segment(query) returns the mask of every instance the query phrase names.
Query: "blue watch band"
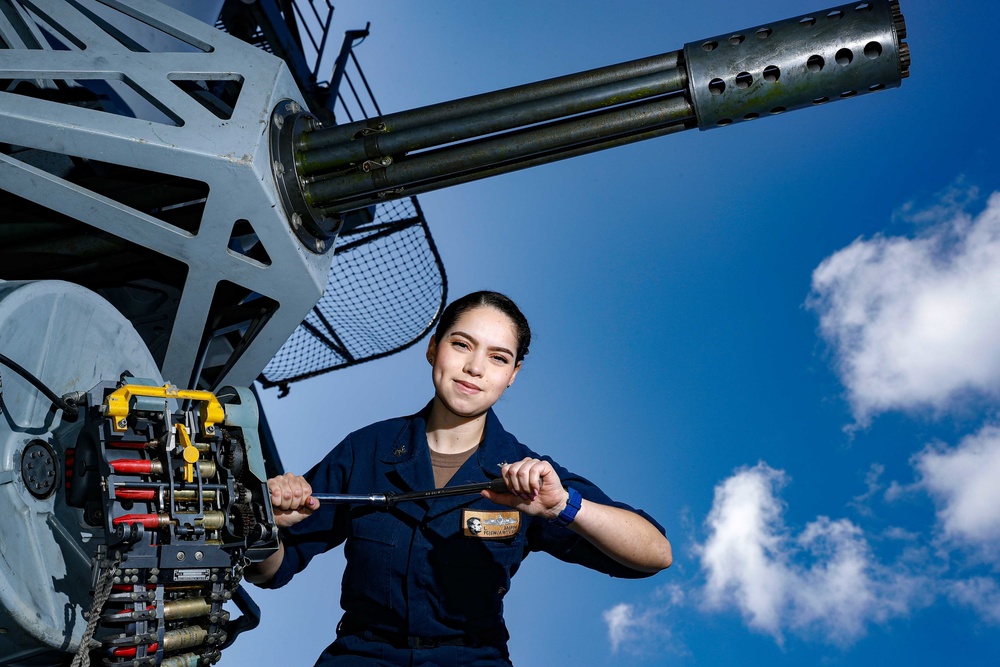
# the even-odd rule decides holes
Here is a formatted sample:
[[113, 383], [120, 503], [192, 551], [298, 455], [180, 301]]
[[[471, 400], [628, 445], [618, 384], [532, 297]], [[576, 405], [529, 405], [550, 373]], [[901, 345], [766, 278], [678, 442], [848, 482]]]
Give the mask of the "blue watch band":
[[578, 491], [571, 487], [567, 487], [568, 497], [567, 503], [565, 507], [562, 511], [552, 522], [559, 526], [567, 526], [574, 521], [577, 514], [581, 506], [582, 498]]

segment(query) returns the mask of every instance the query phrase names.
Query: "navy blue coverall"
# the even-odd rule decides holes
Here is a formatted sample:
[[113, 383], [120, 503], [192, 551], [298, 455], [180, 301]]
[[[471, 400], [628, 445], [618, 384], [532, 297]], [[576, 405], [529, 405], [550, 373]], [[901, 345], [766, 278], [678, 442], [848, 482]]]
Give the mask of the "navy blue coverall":
[[[338, 640], [325, 651], [316, 665], [508, 664], [502, 601], [523, 558], [532, 551], [544, 551], [563, 561], [580, 564], [612, 576], [634, 578], [650, 576], [617, 563], [572, 531], [539, 517], [521, 515], [519, 532], [507, 539], [480, 539], [463, 535], [462, 508], [514, 512], [477, 495], [436, 498], [428, 501], [405, 502], [388, 509], [343, 504], [322, 506], [305, 520], [281, 532], [285, 556], [269, 587], [282, 587], [315, 556], [345, 542], [346, 567], [342, 584], [341, 606], [346, 612], [338, 628]], [[350, 434], [305, 476], [315, 492], [354, 494], [395, 493], [434, 489], [434, 481], [426, 435], [428, 407], [417, 414], [376, 423]], [[531, 457], [551, 462], [564, 486], [572, 486], [587, 500], [637, 512], [663, 532], [663, 528], [645, 513], [611, 500], [594, 484], [528, 449], [504, 429], [491, 409], [487, 416], [484, 438], [479, 448], [454, 475], [449, 485], [485, 482], [500, 477], [500, 465]], [[341, 654], [362, 655], [378, 658], [376, 662], [330, 657]]]

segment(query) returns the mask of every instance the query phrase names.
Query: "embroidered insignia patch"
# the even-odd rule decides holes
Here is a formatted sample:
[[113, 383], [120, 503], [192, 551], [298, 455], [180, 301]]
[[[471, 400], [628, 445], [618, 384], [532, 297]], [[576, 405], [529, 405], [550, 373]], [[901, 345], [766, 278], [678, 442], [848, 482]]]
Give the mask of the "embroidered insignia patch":
[[520, 528], [520, 514], [517, 510], [505, 511], [489, 511], [470, 509], [464, 509], [461, 516], [463, 536], [484, 539], [495, 539], [510, 538], [517, 534]]

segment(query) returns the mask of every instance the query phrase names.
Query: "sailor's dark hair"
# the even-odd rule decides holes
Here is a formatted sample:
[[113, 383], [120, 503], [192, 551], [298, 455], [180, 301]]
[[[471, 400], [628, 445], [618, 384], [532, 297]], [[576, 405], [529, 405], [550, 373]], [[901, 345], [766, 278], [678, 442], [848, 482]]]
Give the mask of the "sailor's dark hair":
[[458, 298], [446, 307], [442, 314], [434, 334], [436, 343], [440, 343], [447, 330], [466, 312], [474, 308], [483, 306], [495, 308], [507, 316], [511, 321], [514, 327], [517, 340], [517, 346], [515, 363], [518, 363], [527, 355], [531, 339], [530, 328], [526, 318], [513, 300], [503, 294], [492, 291], [477, 291]]

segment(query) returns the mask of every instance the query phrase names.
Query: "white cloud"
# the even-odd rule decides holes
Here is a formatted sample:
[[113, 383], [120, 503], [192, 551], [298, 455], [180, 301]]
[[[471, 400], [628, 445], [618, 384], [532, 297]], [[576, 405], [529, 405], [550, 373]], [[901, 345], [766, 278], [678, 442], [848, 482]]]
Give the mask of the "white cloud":
[[603, 617], [608, 627], [609, 639], [612, 645], [612, 651], [617, 652], [621, 644], [629, 639], [630, 631], [634, 624], [633, 613], [633, 606], [626, 603], [621, 603], [603, 613]]
[[642, 618], [637, 618], [634, 606], [626, 603], [621, 603], [604, 612], [603, 617], [608, 627], [609, 639], [612, 645], [612, 651], [617, 652], [623, 643], [636, 640], [638, 635], [647, 624], [646, 620]]
[[660, 588], [656, 594], [656, 601], [652, 604], [640, 604], [621, 603], [602, 613], [608, 628], [608, 635], [614, 653], [622, 651], [639, 658], [648, 658], [661, 657], [665, 651], [680, 654], [686, 653], [686, 649], [672, 640], [672, 633], [667, 624], [667, 618], [670, 610], [683, 604], [684, 598], [683, 589], [679, 586], [674, 585]]
[[976, 577], [970, 579], [952, 582], [948, 588], [948, 596], [954, 604], [970, 607], [984, 620], [996, 624], [1000, 624], [1000, 589], [995, 580], [983, 577]]
[[981, 213], [973, 218], [951, 206], [943, 206], [934, 216], [947, 212], [951, 218], [929, 228], [914, 238], [877, 236], [868, 240], [860, 239], [824, 260], [813, 273], [812, 290], [806, 304], [820, 315], [820, 333], [835, 352], [837, 370], [846, 388], [855, 418], [863, 426], [879, 412], [896, 409], [911, 410], [930, 408], [941, 412], [955, 406], [958, 400], [971, 394], [994, 398], [1000, 397], [1000, 193], [994, 193]]
[[893, 218], [914, 224], [921, 225], [936, 224], [948, 221], [968, 208], [980, 195], [979, 188], [974, 185], [967, 184], [964, 177], [959, 176], [953, 184], [935, 195], [935, 202], [929, 206], [913, 201], [906, 202], [895, 214]]
[[910, 531], [898, 526], [891, 526], [884, 531], [882, 535], [885, 539], [906, 542], [915, 542], [920, 538], [920, 534], [912, 531]]
[[1000, 546], [1000, 427], [986, 426], [977, 433], [966, 437], [954, 448], [928, 447], [914, 457], [913, 463], [920, 475], [919, 486], [927, 490], [937, 505], [937, 514], [943, 535], [946, 539], [962, 544], [980, 547], [998, 563], [995, 547]]
[[849, 504], [863, 516], [871, 516], [872, 512], [870, 502], [883, 487], [879, 480], [885, 469], [883, 465], [878, 463], [873, 463], [866, 474], [865, 479], [867, 490], [864, 494], [857, 496]]
[[868, 624], [907, 613], [917, 593], [916, 579], [877, 564], [860, 529], [849, 520], [820, 517], [808, 524], [798, 536], [792, 537], [783, 521], [784, 506], [776, 494], [786, 481], [785, 474], [760, 462], [756, 467], [742, 469], [716, 486], [713, 506], [706, 523], [710, 535], [700, 549], [701, 565], [706, 576], [705, 601], [710, 609], [736, 607], [750, 627], [768, 633], [780, 642], [788, 631], [807, 637], [818, 636], [831, 643], [846, 646], [864, 634]]

